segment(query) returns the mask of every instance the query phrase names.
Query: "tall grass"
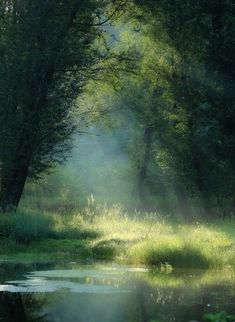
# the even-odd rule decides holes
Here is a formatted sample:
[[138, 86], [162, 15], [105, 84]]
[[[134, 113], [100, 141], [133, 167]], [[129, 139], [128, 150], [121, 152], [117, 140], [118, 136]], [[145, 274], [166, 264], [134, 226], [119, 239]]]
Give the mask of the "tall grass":
[[163, 267], [184, 268], [213, 268], [217, 269], [226, 268], [235, 268], [235, 237], [233, 233], [235, 226], [235, 221], [216, 221], [210, 223], [179, 224], [163, 217], [156, 213], [142, 213], [138, 212], [126, 213], [123, 208], [117, 205], [110, 207], [106, 205], [97, 205], [92, 199], [85, 208], [79, 209], [71, 214], [50, 212], [51, 213], [21, 211], [17, 213], [5, 215], [0, 215], [0, 254], [15, 253], [19, 252], [26, 254], [30, 252], [35, 255], [44, 254], [56, 255], [65, 258], [73, 257], [103, 260], [113, 260], [117, 262], [123, 262], [135, 265], [147, 265]]
[[170, 221], [166, 221], [157, 214], [141, 214], [140, 220], [137, 214], [130, 218], [127, 214], [117, 216], [116, 210], [114, 216], [109, 214], [109, 218], [103, 217], [97, 218], [93, 224], [97, 229], [102, 232], [102, 241], [107, 247], [112, 244], [117, 248], [116, 256], [116, 260], [127, 261], [132, 264], [143, 264], [159, 266], [163, 264], [181, 268], [223, 268], [231, 266], [235, 266], [235, 255], [234, 253], [235, 237], [227, 233], [226, 226], [235, 227], [235, 222], [231, 222], [223, 223], [223, 229], [221, 229], [221, 221], [214, 224], [196, 223], [192, 225], [171, 223]]
[[10, 239], [20, 243], [28, 243], [34, 240], [42, 239], [47, 237], [51, 234], [52, 230], [52, 221], [49, 215], [37, 213], [17, 212], [17, 213], [0, 214], [0, 239]]

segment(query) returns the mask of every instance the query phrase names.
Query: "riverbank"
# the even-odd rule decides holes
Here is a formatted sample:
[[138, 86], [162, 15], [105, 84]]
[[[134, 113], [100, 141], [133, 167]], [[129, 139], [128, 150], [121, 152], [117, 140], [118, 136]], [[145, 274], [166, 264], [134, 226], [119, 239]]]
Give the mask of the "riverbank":
[[102, 261], [111, 261], [133, 265], [157, 266], [167, 270], [174, 268], [215, 269], [235, 268], [235, 238], [234, 233], [235, 221], [216, 221], [208, 223], [199, 223], [185, 224], [164, 218], [155, 213], [143, 213], [135, 212], [127, 214], [118, 206], [109, 207], [100, 205], [93, 208], [85, 208], [72, 214], [21, 210], [17, 214], [0, 215], [0, 259], [7, 259], [42, 260], [69, 259], [83, 262]]

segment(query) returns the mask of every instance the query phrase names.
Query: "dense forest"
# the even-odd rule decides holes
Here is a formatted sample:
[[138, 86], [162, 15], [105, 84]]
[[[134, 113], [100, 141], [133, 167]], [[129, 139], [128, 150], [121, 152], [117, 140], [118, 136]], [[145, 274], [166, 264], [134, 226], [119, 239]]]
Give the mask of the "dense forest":
[[[135, 200], [132, 207], [150, 210], [164, 208], [167, 212], [176, 207], [186, 219], [198, 213], [208, 216], [232, 216], [235, 209], [235, 170], [234, 75], [233, 61], [234, 55], [234, 1], [170, 1], [166, 0], [152, 1], [39, 1], [1, 1], [0, 29], [0, 109], [1, 210], [5, 212], [18, 207], [26, 182], [36, 182], [45, 178], [47, 171], [68, 160], [72, 146], [79, 146], [79, 141], [92, 141], [92, 135], [110, 140], [102, 161], [114, 159], [109, 165], [116, 174], [117, 186], [124, 176], [128, 184], [129, 199]], [[106, 168], [100, 169], [95, 153], [92, 167], [100, 171], [99, 177], [107, 179]], [[83, 160], [90, 152], [77, 147], [77, 158]], [[83, 183], [77, 181], [77, 186], [82, 196]], [[120, 196], [117, 192], [113, 199], [118, 203]], [[119, 149], [120, 155], [113, 150], [111, 144]], [[80, 169], [78, 162], [76, 171], [78, 178]], [[84, 161], [82, 171], [86, 171]], [[94, 172], [90, 171], [89, 179]]]

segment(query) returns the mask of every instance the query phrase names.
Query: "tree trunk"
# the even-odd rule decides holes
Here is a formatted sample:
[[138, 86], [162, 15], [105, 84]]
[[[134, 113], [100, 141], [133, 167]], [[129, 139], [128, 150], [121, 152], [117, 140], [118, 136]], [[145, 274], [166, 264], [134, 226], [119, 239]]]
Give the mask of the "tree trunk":
[[190, 131], [190, 146], [192, 159], [192, 163], [193, 169], [195, 172], [194, 179], [195, 185], [198, 191], [203, 212], [203, 216], [207, 216], [209, 212], [209, 201], [206, 195], [205, 176], [205, 167], [204, 165], [205, 161], [205, 157], [201, 150], [199, 146], [199, 142], [197, 145], [194, 141], [196, 124], [195, 126], [195, 120], [191, 117], [188, 122], [188, 126]]
[[2, 212], [8, 212], [16, 210], [19, 204], [22, 195], [29, 170], [30, 160], [29, 156], [23, 155], [15, 159], [11, 164], [13, 165], [3, 171], [1, 181], [1, 189], [0, 204], [0, 208]]
[[142, 206], [146, 206], [146, 201], [145, 184], [147, 173], [147, 171], [151, 155], [152, 140], [153, 134], [153, 128], [151, 125], [147, 125], [145, 129], [144, 136], [144, 153], [142, 161], [140, 164], [139, 169], [138, 184], [138, 188], [139, 198]]
[[195, 184], [199, 194], [200, 202], [202, 206], [202, 210], [203, 216], [208, 216], [210, 213], [210, 204], [209, 199], [206, 194], [206, 189], [204, 180], [203, 165], [203, 161], [199, 159], [200, 153], [198, 150], [194, 151], [193, 162], [194, 168], [196, 172]]
[[190, 222], [191, 221], [193, 216], [192, 215], [192, 211], [189, 205], [188, 200], [188, 199], [184, 190], [180, 185], [176, 185], [175, 188], [175, 192], [179, 208], [180, 211], [183, 217], [186, 222]]

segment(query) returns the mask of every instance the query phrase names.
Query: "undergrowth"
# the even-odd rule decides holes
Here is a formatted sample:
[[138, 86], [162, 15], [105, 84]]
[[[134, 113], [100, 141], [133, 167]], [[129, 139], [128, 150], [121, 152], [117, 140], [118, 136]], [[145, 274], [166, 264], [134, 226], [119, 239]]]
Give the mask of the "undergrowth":
[[0, 215], [0, 255], [5, 256], [40, 256], [44, 254], [51, 258], [57, 257], [62, 258], [66, 257], [89, 260], [106, 260], [126, 263], [136, 265], [148, 265], [160, 267], [218, 269], [235, 267], [235, 238], [232, 232], [235, 227], [235, 221], [215, 221], [211, 223], [203, 223], [181, 224], [162, 217], [156, 213], [144, 213], [138, 212], [126, 213], [118, 204], [111, 207], [104, 205], [98, 205], [92, 200], [87, 206], [70, 214], [63, 213], [22, 210], [16, 213]]

